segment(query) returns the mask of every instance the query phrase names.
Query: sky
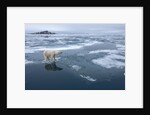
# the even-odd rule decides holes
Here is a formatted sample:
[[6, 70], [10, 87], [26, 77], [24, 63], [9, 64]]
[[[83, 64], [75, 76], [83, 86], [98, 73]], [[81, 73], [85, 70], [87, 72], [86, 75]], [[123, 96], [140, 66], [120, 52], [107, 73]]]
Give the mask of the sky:
[[43, 23], [45, 24], [39, 23], [26, 23], [25, 26], [25, 31], [26, 33], [35, 32], [43, 31], [47, 30], [51, 32], [69, 32], [84, 33], [109, 33], [107, 32], [112, 33], [124, 33], [125, 31], [125, 24], [49, 24]]

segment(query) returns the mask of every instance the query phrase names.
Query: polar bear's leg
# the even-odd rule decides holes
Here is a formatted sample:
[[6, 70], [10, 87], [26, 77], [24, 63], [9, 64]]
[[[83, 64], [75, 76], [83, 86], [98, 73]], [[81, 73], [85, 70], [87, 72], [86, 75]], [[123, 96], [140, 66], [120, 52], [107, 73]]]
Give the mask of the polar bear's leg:
[[47, 61], [48, 59], [48, 58], [46, 54], [46, 51], [43, 52], [44, 60]]
[[50, 61], [50, 56], [47, 56], [47, 61]]
[[55, 55], [54, 53], [53, 59], [54, 63], [56, 61], [55, 56]]
[[52, 63], [54, 60], [54, 54], [50, 56]]
[[51, 57], [47, 56], [44, 56], [44, 60], [47, 61], [51, 60], [49, 58]]
[[47, 55], [46, 57], [44, 53], [43, 57], [44, 55], [44, 60], [47, 61], [48, 60]]

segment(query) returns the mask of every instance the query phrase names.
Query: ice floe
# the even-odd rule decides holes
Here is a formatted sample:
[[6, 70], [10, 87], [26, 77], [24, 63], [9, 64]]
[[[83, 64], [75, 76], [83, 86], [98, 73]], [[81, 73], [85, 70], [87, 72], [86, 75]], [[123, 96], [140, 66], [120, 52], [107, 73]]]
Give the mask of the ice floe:
[[120, 44], [117, 44], [116, 46], [118, 50], [119, 51], [124, 53], [125, 51], [125, 46]]
[[109, 55], [106, 57], [113, 59], [120, 59], [125, 60], [125, 57], [121, 55], [113, 54]]
[[89, 51], [89, 55], [90, 54], [103, 53], [114, 54], [124, 53], [125, 51], [125, 46], [120, 44], [118, 44], [116, 45], [117, 49], [118, 50], [112, 50], [108, 49], [100, 50]]
[[73, 65], [72, 68], [77, 71], [81, 69], [81, 67], [77, 65]]
[[61, 57], [57, 57], [54, 59], [59, 60], [61, 59]]
[[119, 48], [125, 48], [125, 46], [121, 44], [116, 44], [116, 47]]
[[33, 61], [28, 61], [30, 60], [25, 59], [25, 64], [33, 63]]
[[87, 80], [93, 82], [97, 80], [89, 76], [82, 75], [80, 74], [81, 77], [87, 79]]
[[107, 50], [98, 50], [90, 51], [89, 54], [104, 53], [106, 53], [110, 54], [114, 53], [118, 53], [118, 51], [116, 50], [111, 50], [105, 49]]
[[94, 59], [92, 61], [93, 63], [101, 66], [107, 68], [113, 68], [111, 67], [119, 68], [123, 68], [125, 66], [124, 62], [116, 60], [119, 59], [125, 60], [123, 59], [125, 59], [124, 56], [113, 54], [110, 55], [106, 55], [106, 56], [102, 58]]

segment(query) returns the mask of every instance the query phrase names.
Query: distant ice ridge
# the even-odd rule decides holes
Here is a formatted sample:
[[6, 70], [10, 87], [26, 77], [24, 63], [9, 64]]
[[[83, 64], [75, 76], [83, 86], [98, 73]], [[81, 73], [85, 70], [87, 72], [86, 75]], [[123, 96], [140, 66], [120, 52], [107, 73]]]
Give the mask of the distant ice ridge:
[[103, 44], [103, 42], [93, 41], [94, 42], [91, 41], [87, 41], [89, 42], [81, 43], [79, 44], [83, 47], [84, 46], [90, 46], [96, 44]]
[[41, 46], [35, 47], [33, 48], [32, 46], [32, 48], [28, 47], [25, 49], [25, 53], [34, 53], [38, 51], [43, 51], [48, 49], [55, 50], [68, 50], [75, 49], [79, 49], [86, 46], [90, 46], [96, 44], [102, 44], [102, 42], [94, 41], [92, 42], [85, 43], [87, 42], [83, 43], [80, 43], [76, 45], [67, 45], [64, 47], [57, 47], [53, 48], [49, 47], [50, 48], [43, 46], [42, 48]]
[[89, 76], [82, 75], [80, 74], [81, 77], [87, 79], [87, 80], [93, 82], [97, 80]]
[[36, 52], [32, 49], [25, 49], [25, 53], [33, 53]]
[[106, 68], [110, 68], [114, 67], [119, 68], [123, 68], [125, 66], [124, 62], [116, 60], [118, 59], [125, 60], [125, 57], [120, 55], [112, 54], [110, 55], [106, 55], [106, 56], [102, 58], [94, 59], [92, 61], [93, 63], [101, 66]]
[[25, 64], [33, 63], [33, 61], [28, 61], [30, 60], [25, 59]]
[[81, 69], [81, 67], [77, 65], [73, 65], [72, 68], [77, 71]]
[[51, 47], [49, 48], [42, 46], [44, 47], [39, 47], [33, 48], [25, 49], [25, 53], [33, 53], [46, 50], [65, 50], [78, 49], [82, 47], [80, 46], [68, 46], [64, 47], [52, 48]]
[[96, 50], [94, 51], [90, 51], [89, 54], [102, 53], [106, 53], [110, 54], [115, 53], [115, 54], [119, 52], [116, 50]]

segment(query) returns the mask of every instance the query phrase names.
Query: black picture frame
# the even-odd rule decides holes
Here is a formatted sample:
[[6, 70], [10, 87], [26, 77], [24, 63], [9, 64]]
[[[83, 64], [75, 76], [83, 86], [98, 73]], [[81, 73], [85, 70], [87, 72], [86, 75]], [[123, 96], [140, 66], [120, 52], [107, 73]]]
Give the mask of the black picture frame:
[[[13, 1], [3, 0], [5, 1], [1, 1], [1, 3], [0, 8], [1, 6], [0, 12], [1, 22], [0, 20], [1, 29], [0, 34], [3, 41], [1, 43], [1, 48], [3, 52], [2, 59], [0, 60], [3, 60], [2, 73], [3, 73], [1, 77], [0, 76], [1, 87], [0, 85], [1, 91], [1, 109], [4, 113], [5, 112], [12, 110], [25, 110], [29, 111], [34, 110], [38, 110], [41, 112], [44, 110], [52, 110], [52, 108], [30, 108], [24, 108], [18, 109], [20, 108], [14, 108], [8, 109], [7, 106], [7, 7], [48, 7], [46, 6], [51, 7], [57, 6], [60, 7], [85, 7], [110, 7], [131, 7], [129, 6], [136, 7], [143, 7], [144, 9], [144, 33], [143, 37], [144, 39], [143, 50], [144, 54], [143, 55], [144, 59], [143, 60], [144, 64], [143, 73], [144, 80], [143, 85], [144, 83], [143, 89], [144, 93], [143, 94], [144, 98], [143, 99], [144, 104], [143, 102], [144, 107], [142, 109], [134, 108], [120, 108], [122, 109], [117, 108], [113, 109], [103, 108], [71, 108], [74, 109], [83, 109], [87, 110], [88, 109], [93, 110], [97, 109], [98, 110], [104, 110], [101, 112], [105, 112], [109, 110], [109, 112], [114, 112], [118, 111], [122, 112], [123, 109], [123, 111], [134, 112], [149, 112], [149, 107], [150, 101], [149, 97], [150, 97], [149, 93], [150, 89], [149, 82], [149, 76], [146, 76], [146, 62], [145, 64], [146, 57], [148, 58], [148, 56], [146, 56], [146, 52], [145, 52], [148, 47], [146, 47], [146, 39], [149, 38], [150, 38], [148, 30], [150, 30], [149, 26], [150, 24], [148, 20], [150, 20], [148, 11], [150, 11], [147, 4], [142, 1], [138, 0], [133, 0], [125, 1], [127, 0], [122, 1], [116, 0], [106, 0], [100, 1], [96, 0], [88, 1], [69, 1], [65, 0], [61, 1], [56, 0], [54, 1], [43, 1], [45, 0], [40, 1], [30, 0], [31, 1], [21, 0], [11, 0]], [[60, 109], [70, 109], [68, 108], [59, 108]], [[53, 109], [57, 110], [58, 108], [53, 108]]]

